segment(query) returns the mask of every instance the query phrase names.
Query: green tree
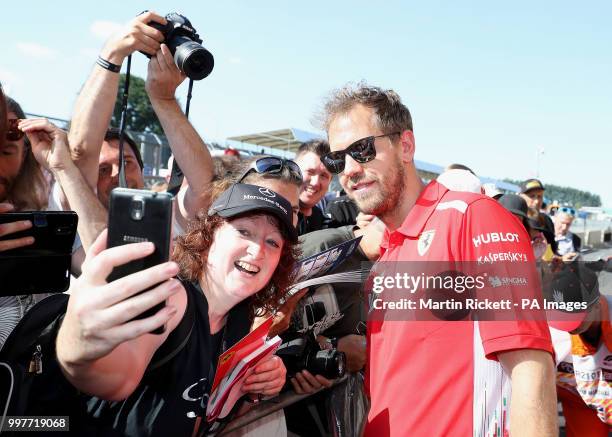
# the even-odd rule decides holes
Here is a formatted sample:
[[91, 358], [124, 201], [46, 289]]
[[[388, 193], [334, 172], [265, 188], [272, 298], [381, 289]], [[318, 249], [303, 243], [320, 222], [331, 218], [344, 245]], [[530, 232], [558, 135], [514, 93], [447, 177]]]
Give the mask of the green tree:
[[[601, 199], [599, 195], [586, 191], [579, 190], [571, 187], [553, 185], [543, 182], [546, 189], [545, 196], [552, 201], [558, 201], [562, 203], [568, 203], [576, 208], [579, 208], [583, 206], [591, 206], [596, 207], [601, 206]], [[521, 181], [519, 181], [508, 179], [504, 179], [508, 182], [510, 182], [520, 186]]]
[[[164, 134], [160, 123], [152, 107], [145, 89], [145, 80], [135, 75], [131, 75], [129, 84], [128, 101], [126, 124], [126, 128], [132, 131], [154, 133], [160, 135]], [[111, 125], [118, 128], [120, 123], [125, 79], [125, 74], [121, 74], [119, 84], [119, 88], [111, 121]]]

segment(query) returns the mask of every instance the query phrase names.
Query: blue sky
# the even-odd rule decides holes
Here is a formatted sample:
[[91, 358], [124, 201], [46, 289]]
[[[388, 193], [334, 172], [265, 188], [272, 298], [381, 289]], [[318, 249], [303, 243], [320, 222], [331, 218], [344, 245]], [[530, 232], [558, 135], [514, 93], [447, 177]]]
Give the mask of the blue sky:
[[[597, 193], [608, 207], [612, 207], [612, 53], [611, 2], [526, 1], [504, 2], [415, 2], [315, 1], [305, 2], [271, 1], [173, 1], [44, 2], [37, 0], [27, 3], [27, 14], [17, 1], [2, 6], [0, 81], [28, 112], [69, 119], [78, 92], [108, 34], [146, 8], [165, 14], [174, 10], [189, 17], [215, 57], [216, 66], [211, 76], [195, 85], [190, 118], [204, 139], [222, 141], [228, 136], [288, 127], [315, 130], [310, 121], [329, 91], [350, 81], [361, 81], [397, 90], [413, 114], [418, 159], [444, 165], [453, 162], [465, 163], [484, 176], [520, 179], [535, 176], [537, 150], [544, 150], [539, 162], [542, 182], [567, 185]], [[141, 76], [146, 75], [146, 57], [136, 54], [132, 71]], [[182, 102], [187, 89], [179, 89]]]

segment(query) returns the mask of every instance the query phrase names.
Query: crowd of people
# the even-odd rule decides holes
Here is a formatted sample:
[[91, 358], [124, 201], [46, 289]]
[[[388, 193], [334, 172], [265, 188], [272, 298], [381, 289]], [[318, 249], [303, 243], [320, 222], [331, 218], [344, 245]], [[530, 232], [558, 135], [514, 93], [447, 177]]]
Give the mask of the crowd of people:
[[[365, 435], [369, 436], [476, 435], [550, 436], [559, 434], [557, 402], [562, 404], [567, 436], [605, 436], [612, 426], [612, 338], [610, 298], [600, 292], [597, 274], [611, 263], [585, 264], [580, 259], [581, 240], [569, 230], [576, 213], [571, 207], [558, 207], [552, 216], [542, 208], [544, 185], [537, 178], [524, 181], [518, 194], [505, 194], [491, 186], [482, 186], [477, 176], [465, 165], [452, 164], [435, 180], [423, 181], [415, 166], [416, 145], [411, 114], [395, 91], [362, 84], [348, 85], [329, 94], [321, 119], [327, 139], [301, 144], [293, 160], [269, 156], [241, 157], [237, 152], [214, 158], [177, 103], [175, 90], [185, 80], [155, 23], [166, 24], [166, 19], [153, 12], [145, 12], [108, 40], [77, 98], [68, 133], [44, 119], [26, 117], [15, 96], [0, 96], [0, 214], [21, 211], [75, 211], [79, 218], [72, 256], [70, 289], [65, 293], [0, 294], [0, 362], [20, 375], [21, 383], [7, 395], [2, 422], [8, 411], [17, 416], [67, 416], [73, 435], [135, 436], [204, 435], [221, 430], [230, 420], [287, 391], [307, 396], [234, 432], [230, 435]], [[541, 310], [543, 317], [525, 318], [518, 309], [513, 320], [405, 321], [370, 317], [368, 281], [324, 284], [286, 296], [297, 260], [360, 237], [357, 249], [335, 272], [359, 271], [375, 263], [432, 262], [477, 262], [514, 256], [537, 269], [541, 277], [527, 286], [556, 302], [580, 302], [580, 311]], [[147, 241], [107, 248], [108, 213], [112, 190], [120, 185], [121, 156], [127, 189], [144, 189], [143, 162], [137, 143], [110, 125], [119, 85], [118, 67], [136, 50], [150, 55], [145, 88], [184, 179], [172, 203], [172, 256], [167, 262], [109, 281], [113, 269], [152, 254], [157, 248]], [[241, 387], [242, 399], [227, 420], [208, 423], [205, 412], [220, 354], [272, 315], [271, 334], [287, 339], [310, 332], [321, 350], [335, 349], [345, 355], [347, 376], [337, 381], [306, 369], [288, 372], [282, 359], [273, 354], [256, 365]], [[33, 227], [31, 220], [0, 223], [0, 253], [10, 253], [34, 244], [32, 236], [12, 237]], [[327, 192], [335, 174], [343, 188], [341, 194]], [[32, 334], [34, 348], [24, 350], [24, 332]], [[507, 284], [510, 294], [521, 295], [520, 285]], [[313, 316], [316, 307], [324, 308], [325, 321]], [[162, 308], [145, 317], [137, 317], [159, 304]], [[336, 408], [339, 397], [346, 401], [345, 408]], [[28, 331], [38, 318], [38, 330]]]

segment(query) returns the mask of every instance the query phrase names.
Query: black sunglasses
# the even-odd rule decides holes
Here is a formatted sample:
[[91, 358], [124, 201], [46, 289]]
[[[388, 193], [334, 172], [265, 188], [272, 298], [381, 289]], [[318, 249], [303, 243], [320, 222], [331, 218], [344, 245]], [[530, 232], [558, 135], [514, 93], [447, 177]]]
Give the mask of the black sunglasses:
[[248, 175], [254, 171], [260, 174], [277, 174], [282, 172], [283, 168], [287, 168], [292, 177], [301, 182], [303, 178], [300, 168], [294, 161], [276, 157], [262, 157], [252, 162], [249, 168], [239, 179], [236, 183], [241, 183]]
[[347, 154], [358, 163], [366, 163], [372, 161], [376, 156], [375, 139], [394, 135], [398, 135], [402, 132], [395, 132], [376, 136], [370, 136], [356, 141], [343, 150], [328, 153], [322, 157], [322, 162], [327, 169], [333, 174], [341, 173], [345, 169], [346, 157]]
[[24, 137], [24, 132], [19, 129], [18, 126], [20, 119], [8, 119], [8, 128], [6, 132], [6, 141], [18, 141]]

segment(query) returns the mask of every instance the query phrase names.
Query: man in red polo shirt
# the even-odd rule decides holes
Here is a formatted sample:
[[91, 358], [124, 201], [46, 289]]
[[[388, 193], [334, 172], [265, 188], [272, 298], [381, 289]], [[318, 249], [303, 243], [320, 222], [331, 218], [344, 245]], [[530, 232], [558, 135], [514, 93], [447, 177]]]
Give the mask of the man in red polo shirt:
[[[418, 436], [423, 435], [502, 436], [510, 432], [515, 436], [557, 435], [557, 424], [552, 346], [545, 321], [494, 321], [471, 322], [374, 320], [368, 322], [368, 356], [367, 373], [369, 394], [372, 402], [365, 434], [369, 436]], [[478, 194], [452, 191], [435, 180], [425, 187], [416, 171], [413, 159], [415, 146], [410, 113], [395, 92], [365, 85], [340, 89], [332, 94], [325, 107], [324, 122], [332, 152], [321, 160], [332, 173], [340, 173], [341, 184], [363, 213], [377, 215], [387, 226], [379, 262], [418, 261], [484, 261], [489, 260], [530, 262], [534, 260], [529, 238], [519, 222], [493, 200]]]

